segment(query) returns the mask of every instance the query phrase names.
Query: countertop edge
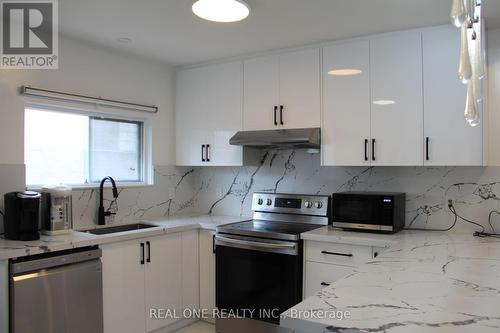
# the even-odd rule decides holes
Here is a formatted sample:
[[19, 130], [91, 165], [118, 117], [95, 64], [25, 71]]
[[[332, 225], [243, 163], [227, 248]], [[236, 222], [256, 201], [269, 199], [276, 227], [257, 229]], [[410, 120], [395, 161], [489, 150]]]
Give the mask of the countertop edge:
[[[28, 256], [38, 254], [60, 251], [88, 246], [103, 245], [137, 239], [159, 236], [172, 233], [201, 229], [204, 230], [215, 230], [217, 225], [233, 223], [248, 220], [248, 218], [243, 217], [200, 215], [195, 215], [191, 216], [183, 216], [176, 218], [160, 219], [139, 221], [145, 223], [154, 225], [157, 227], [102, 235], [94, 235], [87, 232], [75, 230], [70, 234], [55, 236], [42, 236], [40, 240], [31, 242], [13, 241], [2, 239], [0, 241], [0, 261]], [[120, 225], [115, 223], [113, 226]]]

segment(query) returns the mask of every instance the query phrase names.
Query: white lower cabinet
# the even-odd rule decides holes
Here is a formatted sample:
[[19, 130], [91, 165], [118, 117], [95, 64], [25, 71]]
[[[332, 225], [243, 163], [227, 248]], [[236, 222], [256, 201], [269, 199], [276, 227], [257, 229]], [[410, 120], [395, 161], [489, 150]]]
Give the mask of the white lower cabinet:
[[145, 303], [144, 267], [141, 263], [142, 251], [139, 245], [139, 240], [130, 241], [110, 244], [101, 246], [102, 250], [103, 278], [103, 307], [104, 333], [131, 333], [144, 332], [146, 324]]
[[182, 259], [181, 263], [182, 267], [182, 309], [198, 309], [200, 305], [200, 282], [199, 265], [199, 230], [193, 230], [182, 233]]
[[357, 266], [364, 263], [377, 256], [384, 248], [368, 246], [345, 244], [341, 243], [310, 241], [305, 241], [304, 290], [304, 298], [307, 298], [341, 278], [349, 274], [355, 270]]
[[[215, 307], [215, 254], [213, 250], [213, 238], [215, 234], [215, 231], [204, 230], [200, 230], [199, 245], [199, 250], [200, 266], [199, 264], [200, 276], [199, 295], [200, 309], [207, 309], [210, 314]], [[206, 320], [213, 322], [213, 317]]]
[[196, 307], [198, 302], [198, 271], [197, 267], [198, 259], [198, 230], [179, 233], [175, 233], [148, 238], [110, 244], [102, 246], [104, 329], [104, 333], [131, 333], [150, 332], [178, 322], [183, 318], [175, 318], [163, 319], [151, 318], [151, 313], [158, 309], [176, 311], [178, 315], [182, 315], [182, 310], [186, 307]]
[[182, 250], [181, 244], [182, 236], [180, 233], [174, 233], [151, 238], [146, 240], [145, 288], [146, 331], [150, 332], [165, 326], [172, 324], [178, 320], [172, 319], [161, 319], [153, 318], [149, 312], [158, 309], [166, 309], [175, 310], [181, 314], [182, 303], [182, 272], [181, 268]]
[[305, 297], [309, 297], [315, 294], [315, 293], [328, 286], [337, 280], [347, 275], [353, 271], [356, 267], [319, 263], [306, 261], [305, 269], [306, 273], [306, 280], [304, 294]]

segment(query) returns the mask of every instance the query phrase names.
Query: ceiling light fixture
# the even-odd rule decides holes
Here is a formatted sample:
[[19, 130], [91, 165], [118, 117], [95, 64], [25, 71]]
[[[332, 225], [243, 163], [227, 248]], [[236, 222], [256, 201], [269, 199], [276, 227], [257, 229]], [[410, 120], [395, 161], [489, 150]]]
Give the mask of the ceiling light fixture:
[[327, 73], [330, 75], [339, 76], [350, 76], [357, 75], [362, 73], [362, 70], [356, 69], [346, 68], [344, 69], [339, 69], [331, 70]]
[[461, 37], [460, 58], [458, 76], [462, 83], [467, 84], [467, 91], [464, 115], [465, 120], [473, 127], [480, 123], [480, 111], [478, 102], [482, 100], [484, 92], [481, 81], [484, 80], [486, 68], [486, 61], [484, 41], [484, 25], [482, 0], [453, 0], [451, 15], [452, 23], [461, 29], [460, 33]]
[[116, 39], [118, 42], [123, 43], [131, 43], [132, 41], [132, 39], [127, 37], [120, 37]]
[[236, 22], [245, 19], [250, 14], [250, 8], [247, 3], [241, 0], [198, 0], [192, 4], [192, 10], [194, 14], [203, 19], [216, 22]]
[[373, 104], [381, 106], [392, 105], [396, 103], [394, 100], [376, 100], [372, 102], [374, 103]]

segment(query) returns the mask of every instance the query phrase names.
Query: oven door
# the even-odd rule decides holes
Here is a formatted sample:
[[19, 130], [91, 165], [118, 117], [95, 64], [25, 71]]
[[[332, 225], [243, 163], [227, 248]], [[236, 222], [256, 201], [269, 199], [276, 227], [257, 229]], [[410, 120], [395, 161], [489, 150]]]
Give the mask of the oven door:
[[301, 301], [302, 291], [302, 251], [300, 242], [291, 242], [222, 234], [217, 234], [215, 238], [216, 252], [216, 305], [219, 311], [234, 313], [249, 318], [279, 324], [279, 315]]

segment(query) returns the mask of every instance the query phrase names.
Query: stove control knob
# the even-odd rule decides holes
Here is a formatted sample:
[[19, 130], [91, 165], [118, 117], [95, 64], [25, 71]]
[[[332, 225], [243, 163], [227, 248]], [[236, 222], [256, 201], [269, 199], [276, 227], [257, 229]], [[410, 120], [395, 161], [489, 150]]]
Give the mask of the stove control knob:
[[314, 204], [315, 208], [319, 209], [323, 207], [323, 203], [320, 201], [318, 201]]
[[269, 206], [272, 204], [272, 200], [270, 199], [266, 199], [266, 205]]
[[308, 201], [305, 201], [304, 206], [307, 208], [311, 208], [312, 206], [312, 202]]
[[263, 199], [262, 198], [258, 198], [257, 200], [257, 204], [260, 205], [264, 204], [263, 203]]

